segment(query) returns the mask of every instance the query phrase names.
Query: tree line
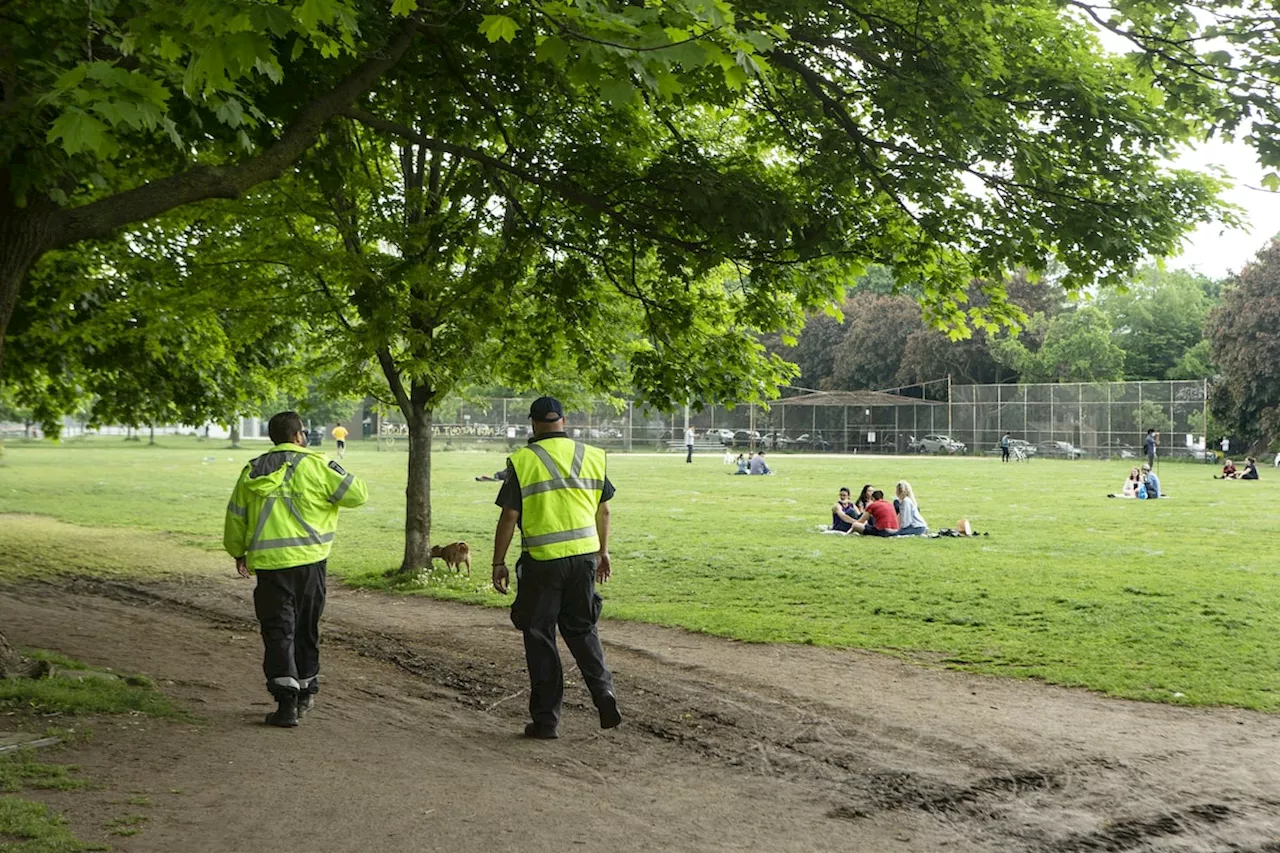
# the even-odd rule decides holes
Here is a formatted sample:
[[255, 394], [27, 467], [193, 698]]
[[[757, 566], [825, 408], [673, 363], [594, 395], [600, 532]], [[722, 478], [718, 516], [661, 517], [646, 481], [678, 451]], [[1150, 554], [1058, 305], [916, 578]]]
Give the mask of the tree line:
[[[950, 378], [956, 383], [977, 384], [1020, 382], [1092, 382], [1130, 380], [1200, 379], [1213, 377], [1209, 320], [1230, 284], [1194, 272], [1172, 271], [1148, 264], [1120, 287], [1074, 298], [1052, 275], [1034, 281], [1024, 273], [1012, 276], [1004, 286], [1010, 303], [1023, 315], [1017, 326], [976, 330], [969, 338], [957, 339], [931, 322], [908, 286], [899, 286], [884, 269], [860, 278], [837, 315], [819, 314], [812, 316], [792, 347], [773, 337], [769, 346], [798, 365], [800, 372], [795, 384], [816, 390], [895, 389]], [[967, 296], [975, 303], [984, 297], [976, 285]]]

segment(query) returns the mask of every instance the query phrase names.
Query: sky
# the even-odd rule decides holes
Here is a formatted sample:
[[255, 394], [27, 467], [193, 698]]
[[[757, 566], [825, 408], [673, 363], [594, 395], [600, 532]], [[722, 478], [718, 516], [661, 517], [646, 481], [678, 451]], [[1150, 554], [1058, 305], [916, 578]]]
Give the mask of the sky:
[[1223, 192], [1222, 199], [1242, 209], [1242, 217], [1248, 220], [1246, 229], [1230, 229], [1219, 223], [1201, 226], [1184, 239], [1184, 250], [1181, 255], [1168, 259], [1168, 267], [1175, 269], [1193, 269], [1213, 278], [1219, 278], [1238, 271], [1280, 231], [1280, 194], [1264, 190], [1260, 183], [1265, 170], [1257, 163], [1255, 152], [1246, 144], [1212, 141], [1187, 152], [1177, 162], [1177, 166], [1199, 171], [1214, 166], [1222, 167], [1233, 180], [1234, 188]]
[[[1240, 217], [1246, 220], [1242, 228], [1229, 228], [1219, 223], [1211, 223], [1200, 227], [1184, 238], [1182, 254], [1166, 259], [1169, 268], [1196, 270], [1213, 278], [1220, 278], [1239, 271], [1280, 231], [1280, 194], [1264, 190], [1260, 184], [1265, 170], [1258, 164], [1255, 152], [1246, 144], [1214, 140], [1191, 148], [1173, 165], [1198, 171], [1219, 167], [1235, 186], [1221, 193], [1222, 199], [1241, 208]], [[1131, 51], [1134, 46], [1125, 39], [1104, 29], [1081, 14], [1080, 19], [1090, 24], [1105, 49], [1119, 53]], [[1218, 49], [1231, 49], [1229, 44], [1215, 43], [1206, 46]], [[1211, 16], [1206, 10], [1196, 14], [1206, 23]]]

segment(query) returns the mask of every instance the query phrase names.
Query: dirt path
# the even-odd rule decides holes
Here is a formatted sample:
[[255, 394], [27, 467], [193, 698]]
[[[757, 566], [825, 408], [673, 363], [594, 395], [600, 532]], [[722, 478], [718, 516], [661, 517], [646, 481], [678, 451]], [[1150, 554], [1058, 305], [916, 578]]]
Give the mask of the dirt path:
[[[931, 851], [1222, 851], [1280, 853], [1280, 718], [1229, 710], [1195, 710], [1102, 699], [1088, 693], [926, 669], [871, 655], [809, 648], [748, 645], [643, 625], [605, 623], [603, 632], [627, 724], [601, 734], [583, 689], [575, 683], [559, 742], [531, 742], [519, 737], [527, 698], [519, 638], [501, 611], [334, 589], [327, 614], [322, 703], [297, 731], [267, 729], [249, 584], [232, 581], [166, 584], [83, 581], [0, 588], [0, 623], [24, 644], [56, 649], [89, 662], [147, 673], [202, 719], [198, 725], [132, 720], [96, 725], [94, 739], [70, 756], [103, 790], [43, 797], [68, 812], [80, 836], [126, 851], [456, 851]], [[147, 815], [146, 830], [132, 838], [103, 838], [103, 821], [123, 809]], [[144, 796], [145, 808], [123, 805]]]

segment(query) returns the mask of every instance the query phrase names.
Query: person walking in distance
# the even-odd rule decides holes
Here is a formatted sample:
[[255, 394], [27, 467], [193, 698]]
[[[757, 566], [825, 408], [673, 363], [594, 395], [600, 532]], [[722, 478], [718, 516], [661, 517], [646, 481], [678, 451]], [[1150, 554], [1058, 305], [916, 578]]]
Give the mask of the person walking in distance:
[[1144, 452], [1148, 459], [1148, 464], [1154, 469], [1159, 436], [1152, 428], [1148, 428], [1144, 441]]
[[277, 710], [265, 717], [268, 725], [290, 728], [299, 725], [299, 715], [313, 708], [319, 670], [319, 621], [325, 604], [327, 560], [337, 528], [339, 507], [360, 507], [367, 499], [366, 484], [335, 462], [327, 462], [319, 451], [307, 449], [307, 436], [298, 413], [286, 410], [271, 417], [268, 428], [274, 445], [268, 452], [250, 461], [240, 474], [227, 508], [224, 526], [224, 548], [235, 560], [238, 573], [246, 579], [255, 573], [254, 606], [264, 645], [263, 668], [268, 690], [277, 702]]
[[1001, 462], [1008, 462], [1010, 458], [1010, 441], [1011, 443], [1010, 433], [1006, 431], [1000, 439], [1001, 457]]
[[523, 731], [528, 738], [557, 739], [564, 688], [562, 667], [556, 644], [557, 626], [575, 660], [598, 711], [601, 728], [616, 728], [621, 722], [611, 676], [606, 666], [597, 628], [602, 602], [594, 584], [608, 582], [612, 572], [608, 546], [610, 518], [608, 503], [616, 491], [606, 475], [606, 452], [567, 437], [561, 403], [553, 397], [541, 397], [531, 405], [532, 438], [508, 458], [508, 476], [495, 500], [501, 511], [495, 532], [492, 579], [495, 590], [506, 595], [510, 577], [504, 560], [517, 525], [521, 533], [521, 553], [516, 565], [517, 593], [510, 612], [513, 624], [522, 631], [531, 686], [529, 704], [531, 719]]
[[346, 439], [349, 431], [341, 424], [336, 424], [331, 433], [335, 441], [338, 458], [341, 460], [345, 454]]
[[694, 446], [696, 438], [696, 432], [692, 426], [686, 428], [684, 437], [687, 453], [686, 463], [691, 463]]

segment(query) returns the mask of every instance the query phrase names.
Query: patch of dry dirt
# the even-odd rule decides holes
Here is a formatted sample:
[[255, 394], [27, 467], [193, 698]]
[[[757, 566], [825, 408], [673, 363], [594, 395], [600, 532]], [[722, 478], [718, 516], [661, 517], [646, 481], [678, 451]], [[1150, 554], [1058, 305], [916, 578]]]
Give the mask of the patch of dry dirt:
[[[777, 851], [1190, 851], [1280, 853], [1280, 718], [1233, 710], [1188, 709], [1104, 699], [1088, 693], [923, 668], [872, 655], [801, 647], [748, 645], [651, 626], [607, 622], [601, 627], [626, 722], [620, 730], [600, 733], [583, 687], [573, 685], [560, 741], [535, 743], [519, 737], [528, 701], [520, 640], [501, 611], [334, 589], [326, 615], [323, 684], [317, 708], [297, 731], [267, 729], [250, 583], [208, 581], [167, 584], [87, 580], [0, 588], [0, 622], [15, 642], [58, 650], [92, 663], [149, 674], [199, 718], [198, 725], [139, 719], [96, 721], [94, 739], [65, 756], [103, 787], [89, 793], [39, 795], [68, 813], [79, 836], [127, 851], [388, 851]], [[146, 815], [143, 833], [127, 839], [104, 835], [104, 822], [125, 812]]]

